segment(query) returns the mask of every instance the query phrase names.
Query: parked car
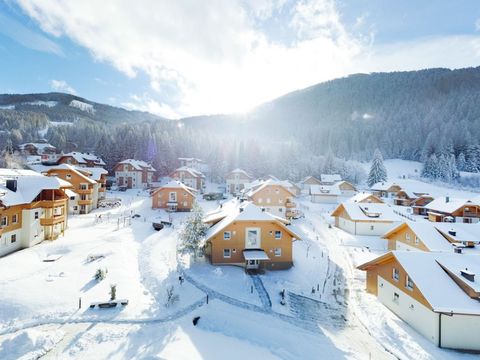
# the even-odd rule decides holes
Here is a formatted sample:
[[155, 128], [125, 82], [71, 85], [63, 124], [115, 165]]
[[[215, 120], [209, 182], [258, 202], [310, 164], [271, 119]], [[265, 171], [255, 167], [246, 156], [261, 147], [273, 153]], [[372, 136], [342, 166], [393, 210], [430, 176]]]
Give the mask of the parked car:
[[223, 193], [217, 192], [210, 192], [212, 193], [207, 193], [203, 195], [203, 199], [210, 201], [213, 200], [222, 200], [227, 198]]
[[118, 189], [118, 191], [125, 192], [127, 191], [127, 187], [125, 186], [119, 186]]
[[164, 228], [164, 224], [160, 222], [152, 222], [152, 225], [155, 230], [158, 231], [162, 230]]

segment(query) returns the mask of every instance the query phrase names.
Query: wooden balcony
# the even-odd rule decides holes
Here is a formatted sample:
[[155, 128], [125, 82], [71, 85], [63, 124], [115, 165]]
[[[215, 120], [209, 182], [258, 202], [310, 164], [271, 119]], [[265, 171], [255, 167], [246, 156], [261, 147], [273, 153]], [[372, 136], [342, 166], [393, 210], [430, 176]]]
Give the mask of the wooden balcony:
[[65, 221], [65, 216], [63, 215], [59, 215], [55, 216], [47, 218], [41, 218], [40, 220], [40, 224], [43, 226], [48, 226], [55, 225], [59, 223], [61, 223]]
[[78, 200], [78, 205], [91, 205], [93, 204], [93, 200], [89, 199], [87, 200]]
[[292, 201], [286, 201], [285, 205], [287, 209], [288, 208], [291, 209], [291, 208], [295, 208], [296, 207], [296, 203]]
[[65, 206], [67, 202], [67, 198], [62, 198], [64, 199], [47, 200], [43, 200], [30, 203], [28, 208], [53, 208], [58, 207]]
[[80, 195], [89, 195], [93, 194], [93, 188], [91, 189], [79, 189], [74, 191]]

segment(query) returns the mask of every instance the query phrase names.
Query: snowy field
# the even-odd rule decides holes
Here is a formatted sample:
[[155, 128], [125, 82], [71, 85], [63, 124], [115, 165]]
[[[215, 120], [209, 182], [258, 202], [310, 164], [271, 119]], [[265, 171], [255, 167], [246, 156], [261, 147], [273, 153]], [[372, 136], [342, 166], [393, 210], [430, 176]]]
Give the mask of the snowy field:
[[[270, 271], [260, 276], [247, 276], [242, 268], [231, 266], [213, 266], [202, 259], [195, 262], [177, 255], [178, 231], [187, 214], [172, 214], [173, 226], [156, 233], [151, 226], [151, 218], [160, 215], [168, 217], [163, 211], [150, 209], [150, 199], [145, 193], [130, 190], [125, 193], [109, 192], [108, 197], [121, 197], [123, 206], [113, 209], [99, 209], [90, 214], [70, 217], [68, 231], [64, 237], [0, 258], [0, 359], [158, 359], [239, 359], [244, 358], [289, 359], [469, 359], [475, 356], [438, 348], [421, 337], [365, 291], [365, 274], [354, 267], [385, 252], [387, 243], [379, 237], [354, 236], [332, 226], [332, 219], [328, 216], [334, 205], [311, 204], [307, 198], [297, 199], [305, 216], [291, 224], [303, 239], [294, 243], [294, 267], [288, 270]], [[117, 297], [130, 300], [127, 306], [108, 310], [88, 309], [90, 302], [109, 300], [110, 284], [117, 284]], [[174, 304], [166, 307], [166, 289], [172, 287], [180, 299]], [[108, 269], [106, 279], [98, 283], [93, 277], [97, 269]], [[206, 212], [216, 207], [216, 202], [200, 201]], [[280, 291], [286, 291], [286, 304], [280, 304]], [[193, 326], [192, 318], [201, 316], [197, 326]], [[181, 274], [186, 278], [181, 285], [178, 280]]]

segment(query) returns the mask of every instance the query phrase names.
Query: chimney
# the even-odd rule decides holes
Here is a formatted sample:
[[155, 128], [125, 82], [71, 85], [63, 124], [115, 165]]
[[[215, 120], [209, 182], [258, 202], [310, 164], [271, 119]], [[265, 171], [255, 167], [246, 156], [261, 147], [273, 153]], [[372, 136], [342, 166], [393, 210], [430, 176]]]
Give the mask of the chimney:
[[456, 236], [456, 231], [455, 231], [452, 229], [448, 231], [448, 234], [454, 236]]
[[237, 210], [240, 210], [240, 212], [243, 212], [243, 207], [242, 207]]
[[454, 247], [454, 253], [461, 254], [462, 254], [462, 248], [460, 247]]
[[262, 212], [265, 212], [265, 208], [261, 207], [263, 208], [261, 208]]
[[16, 192], [17, 190], [17, 180], [15, 179], [7, 179], [6, 181], [6, 185], [7, 189], [11, 190], [12, 192]]
[[468, 280], [472, 282], [476, 281], [475, 280], [475, 274], [472, 272], [468, 270], [468, 268], [463, 269], [465, 270], [461, 270], [461, 275]]
[[449, 203], [449, 199], [450, 200], [449, 196], [446, 196], [446, 203]]

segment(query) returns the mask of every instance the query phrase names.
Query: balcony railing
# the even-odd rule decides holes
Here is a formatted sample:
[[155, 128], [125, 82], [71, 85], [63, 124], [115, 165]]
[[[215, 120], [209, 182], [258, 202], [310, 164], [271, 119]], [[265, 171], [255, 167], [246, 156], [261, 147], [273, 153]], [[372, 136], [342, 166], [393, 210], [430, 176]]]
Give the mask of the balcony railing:
[[55, 225], [59, 223], [61, 223], [65, 221], [65, 217], [62, 213], [62, 215], [52, 216], [54, 217], [42, 218], [40, 220], [40, 224], [43, 226], [48, 226]]
[[93, 200], [89, 199], [87, 200], [78, 200], [78, 204], [81, 205], [91, 205], [93, 204]]
[[80, 195], [88, 195], [93, 194], [93, 189], [79, 189], [75, 191]]

